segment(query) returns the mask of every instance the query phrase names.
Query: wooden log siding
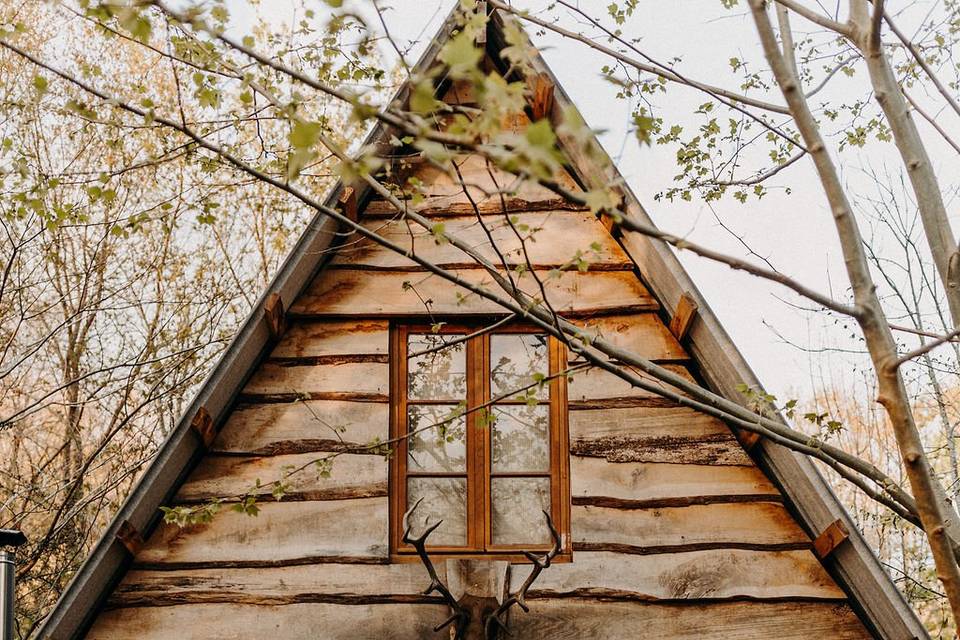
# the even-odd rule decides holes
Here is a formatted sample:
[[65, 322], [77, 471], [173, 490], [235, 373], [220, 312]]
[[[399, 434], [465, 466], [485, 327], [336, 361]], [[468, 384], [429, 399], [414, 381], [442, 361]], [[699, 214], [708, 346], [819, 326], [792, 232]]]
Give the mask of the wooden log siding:
[[616, 551], [621, 553], [644, 555], [715, 548], [768, 550], [811, 549], [810, 540], [794, 521], [781, 503], [755, 503], [711, 504], [674, 507], [630, 509], [574, 505], [571, 512], [572, 535], [574, 551]]
[[271, 499], [272, 485], [257, 487], [258, 480], [265, 485], [270, 482], [284, 477], [288, 470], [307, 466], [303, 471], [289, 476], [285, 483], [287, 488], [283, 501], [308, 500], [335, 500], [387, 496], [388, 462], [380, 455], [337, 454], [330, 462], [332, 466], [328, 477], [321, 476], [311, 462], [327, 454], [315, 452], [264, 457], [208, 456], [186, 481], [174, 499], [178, 503], [195, 503], [220, 498], [232, 499], [249, 493], [263, 499]]
[[224, 509], [209, 522], [181, 528], [171, 524], [162, 524], [149, 539], [134, 561], [140, 568], [164, 568], [214, 566], [251, 568], [320, 562], [386, 563], [388, 556], [387, 514], [387, 498], [379, 497], [325, 501], [287, 502], [264, 501], [259, 504], [260, 512], [256, 517]]
[[[361, 269], [345, 268], [325, 271], [290, 308], [291, 315], [303, 317], [355, 315], [370, 317], [425, 316], [430, 312], [436, 315], [503, 314], [503, 309], [493, 302], [452, 285], [438, 275], [422, 273], [373, 272]], [[574, 270], [552, 277], [548, 271], [537, 274], [545, 286], [548, 298], [558, 312], [574, 315], [588, 315], [656, 310], [659, 306], [632, 272], [622, 271], [581, 273]], [[462, 269], [455, 272], [466, 281], [497, 290], [497, 285], [483, 269]], [[516, 279], [522, 291], [539, 297], [539, 289], [532, 275], [528, 273]]]
[[[174, 619], [180, 629], [209, 615], [224, 622], [226, 634], [263, 635], [281, 627], [286, 638], [422, 638], [446, 615], [446, 608], [420, 593], [428, 581], [420, 563], [388, 564], [388, 462], [363, 446], [389, 433], [389, 318], [433, 314], [440, 317], [503, 313], [499, 308], [417, 268], [414, 263], [363, 239], [348, 240], [327, 268], [291, 306], [288, 328], [243, 389], [240, 402], [212, 444], [210, 453], [181, 486], [173, 503], [188, 504], [241, 495], [329, 452], [340, 452], [328, 478], [309, 468], [288, 479], [288, 496], [273, 502], [268, 485], [252, 492], [262, 499], [259, 517], [224, 511], [211, 522], [182, 529], [163, 525], [136, 556], [134, 567], [113, 595], [90, 638], [161, 637]], [[574, 373], [568, 383], [573, 562], [552, 565], [531, 591], [532, 614], [510, 616], [516, 637], [781, 637], [862, 638], [864, 629], [843, 602], [845, 597], [812, 553], [810, 540], [788, 513], [779, 494], [723, 423], [593, 368]], [[507, 197], [525, 208], [514, 221], [537, 231], [528, 256], [547, 283], [551, 303], [596, 335], [633, 350], [692, 380], [688, 354], [657, 314], [658, 305], [642, 285], [622, 248], [592, 215], [566, 207], [549, 211], [554, 194], [530, 184]], [[444, 217], [444, 229], [498, 260], [461, 187], [428, 164], [415, 162], [400, 174], [415, 173], [428, 187], [423, 209]], [[374, 202], [367, 208], [365, 225], [474, 282], [496, 286], [458, 250], [416, 227], [370, 215], [388, 210]], [[512, 264], [526, 261], [499, 205], [483, 193], [495, 188], [485, 165], [473, 156], [461, 158], [464, 175], [498, 246]], [[592, 268], [549, 279], [549, 270], [568, 262], [582, 250]], [[525, 565], [511, 570], [514, 588], [527, 576]], [[539, 291], [528, 274], [520, 282], [531, 294]], [[493, 172], [502, 186], [513, 180], [503, 172]]]
[[[538, 269], [548, 269], [570, 264], [579, 253], [588, 264], [591, 271], [632, 270], [633, 265], [620, 246], [610, 235], [598, 233], [599, 222], [589, 212], [551, 211], [527, 213], [489, 218], [480, 223], [475, 216], [456, 217], [443, 221], [443, 232], [464, 241], [490, 261], [499, 264], [501, 255], [512, 265], [526, 265], [528, 261]], [[469, 268], [476, 265], [475, 261], [448, 242], [441, 242], [429, 231], [401, 220], [391, 221], [374, 220], [365, 222], [365, 226], [424, 259], [447, 268]], [[353, 234], [333, 260], [334, 266], [371, 269], [422, 270], [413, 261], [370, 240]], [[527, 243], [525, 256], [519, 236]], [[494, 242], [492, 246], [487, 235], [488, 231]]]
[[[332, 400], [308, 400], [282, 403], [241, 405], [233, 411], [211, 448], [214, 453], [272, 455], [321, 451], [355, 450], [377, 438], [385, 441], [389, 432], [388, 404], [384, 403]], [[331, 430], [343, 428], [337, 435]]]

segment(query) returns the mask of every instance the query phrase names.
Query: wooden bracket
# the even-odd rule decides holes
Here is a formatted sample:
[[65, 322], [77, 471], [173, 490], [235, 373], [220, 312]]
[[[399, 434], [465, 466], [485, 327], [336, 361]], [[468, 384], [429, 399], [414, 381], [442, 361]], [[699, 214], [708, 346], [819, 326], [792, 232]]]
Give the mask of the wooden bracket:
[[277, 293], [272, 293], [267, 298], [264, 304], [264, 315], [267, 322], [269, 332], [273, 340], [279, 339], [286, 327], [286, 323], [284, 307], [281, 296]]
[[689, 292], [685, 292], [681, 297], [679, 301], [675, 312], [670, 322], [669, 328], [671, 332], [678, 341], [682, 343], [688, 332], [691, 324], [698, 310], [698, 305]]
[[742, 447], [749, 453], [754, 449], [762, 438], [762, 437], [759, 433], [743, 430], [739, 430], [737, 434]]
[[191, 422], [191, 426], [203, 443], [204, 447], [209, 448], [215, 438], [216, 434], [212, 418], [209, 413], [204, 407], [200, 407]]
[[116, 533], [116, 537], [121, 544], [128, 550], [130, 554], [135, 556], [144, 545], [144, 540], [141, 534], [134, 525], [127, 520], [123, 520], [120, 525]]
[[826, 559], [841, 544], [849, 538], [849, 530], [839, 518], [829, 525], [814, 541], [814, 549], [817, 556], [822, 560]]
[[551, 114], [554, 103], [554, 85], [546, 73], [539, 73], [533, 78], [532, 96], [530, 101], [530, 105], [532, 113], [532, 120], [537, 121], [547, 117]]
[[347, 186], [343, 190], [338, 199], [338, 207], [343, 215], [355, 222], [358, 220], [358, 210], [356, 190], [353, 187]]

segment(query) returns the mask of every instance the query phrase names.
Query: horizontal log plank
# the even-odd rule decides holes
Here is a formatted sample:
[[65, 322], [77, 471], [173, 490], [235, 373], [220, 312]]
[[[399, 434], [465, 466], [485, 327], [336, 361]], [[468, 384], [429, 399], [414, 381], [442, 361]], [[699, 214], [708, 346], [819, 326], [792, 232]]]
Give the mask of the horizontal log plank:
[[388, 404], [326, 400], [308, 400], [274, 404], [241, 405], [231, 413], [210, 450], [216, 452], [242, 454], [271, 455], [320, 451], [337, 451], [344, 450], [341, 440], [351, 443], [364, 444], [376, 438], [387, 440], [389, 431]]
[[265, 606], [234, 604], [209, 604], [115, 609], [101, 614], [87, 636], [87, 640], [168, 640], [172, 637], [182, 640], [199, 640], [247, 638], [281, 638], [288, 640], [419, 640], [441, 636], [433, 633], [433, 627], [449, 616], [448, 606], [440, 604], [367, 604], [349, 605], [322, 603], [306, 603], [275, 606]]
[[[234, 498], [247, 494], [269, 499], [275, 487], [271, 483], [282, 479], [286, 488], [283, 500], [327, 500], [387, 496], [388, 462], [380, 455], [304, 453], [264, 457], [244, 457], [209, 455], [205, 457], [181, 487], [175, 498], [175, 502], [182, 503]], [[332, 455], [336, 457], [329, 458], [329, 476], [323, 477], [312, 461]], [[289, 470], [307, 467], [291, 475]]]
[[[572, 408], [587, 409], [592, 407], [583, 403], [604, 399], [612, 399], [641, 398], [658, 400], [660, 405], [675, 403], [652, 391], [633, 386], [628, 382], [610, 372], [597, 368], [592, 367], [575, 371], [568, 376], [568, 398]], [[632, 371], [640, 378], [660, 388], [676, 391], [676, 387], [671, 387], [642, 372]], [[663, 367], [689, 380], [693, 380], [692, 376], [684, 366], [675, 364], [668, 364]], [[597, 403], [596, 408], [605, 408], [619, 405], [615, 403]], [[570, 366], [581, 364], [580, 360], [572, 359]], [[646, 406], [656, 406], [658, 403], [646, 403]], [[645, 403], [639, 403], [642, 407]]]
[[616, 463], [637, 462], [712, 465], [731, 465], [752, 466], [753, 463], [726, 425], [713, 417], [684, 407], [628, 407], [620, 408], [569, 411], [570, 451], [575, 456], [602, 458]]
[[530, 614], [511, 613], [510, 631], [517, 638], [549, 638], [553, 640], [579, 640], [583, 638], [602, 638], [606, 640], [634, 640], [638, 638], [668, 638], [672, 640], [702, 640], [706, 638], [721, 638], [725, 640], [755, 640], [759, 638], [783, 640], [865, 640], [871, 637], [849, 606], [841, 603], [792, 602], [774, 603], [742, 602], [702, 604], [659, 604], [620, 602], [600, 602], [591, 599], [532, 600]]
[[352, 362], [324, 364], [278, 363], [268, 361], [260, 364], [243, 390], [243, 394], [287, 394], [310, 393], [321, 394], [328, 393], [355, 394], [361, 396], [389, 396], [389, 363]]
[[[550, 211], [525, 213], [484, 219], [482, 226], [475, 216], [454, 217], [444, 221], [441, 232], [464, 242], [488, 260], [500, 264], [500, 254], [510, 265], [527, 264], [549, 268], [570, 263], [579, 253], [592, 270], [632, 270], [632, 264], [618, 244], [590, 212]], [[431, 231], [402, 220], [394, 221], [370, 220], [363, 225], [407, 250], [415, 251], [420, 257], [445, 268], [476, 264], [472, 258], [448, 242], [442, 241]], [[333, 260], [334, 265], [383, 269], [409, 269], [417, 266], [415, 262], [369, 239], [354, 235], [347, 238]]]
[[273, 566], [292, 562], [302, 564], [320, 559], [355, 558], [373, 562], [386, 561], [388, 550], [387, 498], [364, 498], [332, 501], [288, 502], [261, 502], [259, 515], [251, 516], [225, 508], [208, 523], [180, 528], [172, 524], [161, 524], [135, 559], [135, 564], [147, 567], [157, 566], [180, 567], [214, 564], [225, 566]]
[[[532, 588], [531, 597], [554, 597], [579, 595], [600, 596], [613, 599], [664, 600], [743, 598], [764, 599], [805, 598], [844, 599], [844, 595], [810, 551], [759, 551], [735, 550], [712, 550], [645, 556], [603, 552], [578, 552], [571, 563], [555, 564], [542, 573]], [[530, 571], [525, 567], [515, 567], [511, 573], [512, 589], [517, 590]]]
[[648, 509], [622, 509], [592, 506], [573, 506], [571, 511], [572, 535], [575, 550], [619, 550], [640, 554], [655, 553], [687, 547], [692, 549], [725, 547], [760, 548], [767, 544], [780, 549], [788, 545], [793, 548], [810, 546], [810, 541], [781, 503], [722, 503], [717, 504]]
[[389, 324], [383, 320], [355, 320], [351, 321], [323, 321], [291, 324], [269, 356], [273, 358], [304, 358], [358, 354], [377, 355], [387, 355], [389, 349], [388, 330]]
[[716, 497], [732, 501], [738, 496], [755, 496], [778, 500], [779, 492], [757, 467], [650, 463], [611, 463], [602, 458], [570, 457], [571, 494], [574, 500], [583, 499], [597, 500], [603, 498], [620, 501], [624, 504], [644, 502], [653, 503], [660, 501], [666, 504], [671, 500]]
[[455, 217], [477, 214], [495, 216], [500, 216], [504, 213], [521, 213], [535, 211], [557, 211], [561, 210], [580, 211], [588, 211], [587, 207], [573, 203], [557, 195], [533, 194], [524, 194], [524, 196], [507, 196], [503, 198], [485, 198], [471, 203], [460, 195], [446, 196], [429, 196], [415, 205], [410, 201], [401, 202], [404, 208], [398, 211], [390, 201], [379, 199], [373, 199], [366, 205], [362, 218], [393, 218], [405, 211], [415, 211], [426, 217]]
[[[109, 601], [109, 607], [158, 606], [222, 602], [265, 605], [292, 604], [300, 602], [319, 602], [383, 600], [405, 596], [419, 596], [413, 600], [429, 601], [419, 597], [430, 581], [426, 571], [420, 563], [402, 563], [386, 565], [371, 565], [326, 563], [319, 564], [251, 569], [196, 569], [173, 571], [131, 570], [124, 578]], [[441, 579], [445, 581], [445, 562], [436, 562], [436, 568]]]
[[600, 336], [616, 346], [627, 349], [646, 359], [653, 360], [686, 360], [690, 357], [655, 313], [639, 313], [637, 314], [604, 316], [587, 320], [580, 323], [587, 331], [587, 336]]
[[[489, 314], [504, 313], [503, 307], [456, 286], [435, 274], [366, 271], [361, 269], [328, 269], [322, 273], [292, 305], [291, 314], [298, 316], [350, 315], [372, 317], [423, 315], [430, 311], [435, 314]], [[617, 313], [656, 310], [659, 305], [632, 272], [581, 272], [571, 271], [552, 278], [548, 272], [537, 273], [545, 285], [548, 299], [557, 311], [574, 315], [581, 314]], [[483, 269], [463, 269], [454, 272], [466, 281], [497, 292], [501, 290]], [[532, 275], [528, 273], [517, 279], [521, 290], [539, 297], [539, 289]]]

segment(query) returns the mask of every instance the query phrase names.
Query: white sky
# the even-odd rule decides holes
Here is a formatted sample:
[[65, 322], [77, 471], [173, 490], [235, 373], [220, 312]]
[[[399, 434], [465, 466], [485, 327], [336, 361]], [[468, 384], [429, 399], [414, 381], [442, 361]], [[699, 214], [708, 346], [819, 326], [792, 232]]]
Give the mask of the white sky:
[[[795, 308], [798, 299], [783, 288], [684, 253], [682, 262], [767, 389], [783, 398], [809, 395], [824, 382], [851, 382], [863, 360], [854, 354], [822, 354], [822, 347], [858, 348], [841, 325]], [[741, 243], [719, 225], [711, 209], [703, 203], [655, 202], [654, 195], [668, 186], [677, 170], [672, 147], [639, 147], [628, 131], [630, 105], [614, 98], [614, 89], [599, 76], [599, 69], [607, 60], [580, 44], [550, 34], [536, 39], [548, 63], [592, 127], [607, 130], [601, 140], [652, 217], [663, 228], [719, 250], [745, 256]], [[776, 182], [793, 187], [792, 196], [777, 192], [743, 206], [730, 197], [712, 205], [718, 217], [758, 253], [769, 258], [776, 268], [819, 290], [843, 299], [847, 282], [829, 211], [810, 161], [806, 158], [781, 173]], [[731, 78], [728, 61], [732, 56], [762, 64], [756, 33], [747, 11], [722, 11], [717, 0], [646, 1], [624, 28], [627, 34], [641, 37], [644, 51], [663, 62], [682, 56], [676, 69], [698, 79], [719, 84]], [[399, 40], [431, 39], [452, 5], [452, 0], [393, 0], [381, 2], [394, 8], [387, 13], [390, 30]], [[861, 170], [866, 166], [899, 172], [899, 160], [892, 146], [873, 142], [863, 149], [835, 154], [853, 194], [872, 191]], [[664, 116], [694, 126], [689, 114], [709, 98], [690, 89], [677, 89], [655, 99]], [[937, 140], [930, 149], [944, 184], [950, 184], [959, 167], [956, 154]], [[822, 99], [840, 101], [867, 95], [862, 78], [839, 78]], [[266, 0], [259, 5], [259, 13], [277, 20], [289, 19], [290, 0]], [[246, 0], [233, 0], [230, 5], [239, 29], [258, 10]], [[604, 15], [607, 1], [581, 0], [581, 6]], [[370, 0], [348, 1], [348, 5], [366, 14]], [[960, 135], [956, 119], [942, 118], [941, 125]], [[793, 25], [799, 33], [811, 26], [799, 21]], [[785, 343], [778, 334], [813, 353]], [[415, 61], [421, 47], [415, 47], [410, 62]], [[782, 103], [778, 92], [767, 98]], [[926, 123], [919, 123], [923, 133], [929, 133]], [[517, 5], [538, 7], [536, 1]], [[564, 26], [577, 28], [571, 20]]]

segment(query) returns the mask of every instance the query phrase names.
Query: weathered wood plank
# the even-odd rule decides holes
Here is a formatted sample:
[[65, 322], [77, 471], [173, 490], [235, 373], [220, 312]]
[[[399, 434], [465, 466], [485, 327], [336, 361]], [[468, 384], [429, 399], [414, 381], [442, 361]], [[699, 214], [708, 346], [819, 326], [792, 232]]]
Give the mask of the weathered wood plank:
[[[337, 454], [330, 460], [329, 477], [322, 477], [312, 462], [321, 457], [335, 454], [305, 453], [266, 457], [206, 456], [181, 487], [175, 498], [177, 503], [205, 501], [217, 498], [228, 499], [248, 494], [270, 499], [273, 488], [269, 483], [285, 478], [286, 493], [282, 500], [327, 500], [387, 496], [388, 462], [380, 455]], [[306, 467], [301, 471], [289, 475], [290, 470]]]
[[[540, 575], [531, 592], [531, 597], [588, 596], [621, 599], [652, 600], [746, 598], [766, 599], [799, 598], [844, 599], [844, 595], [810, 551], [758, 551], [732, 549], [643, 556], [604, 552], [578, 552], [572, 563], [555, 564]], [[511, 571], [512, 590], [516, 590], [527, 576], [530, 570], [521, 566]]]
[[385, 401], [389, 393], [389, 367], [388, 363], [350, 362], [331, 364], [318, 364], [277, 363], [266, 361], [259, 366], [243, 390], [243, 394], [323, 394], [327, 393], [352, 394], [363, 397], [371, 397], [382, 396]]
[[343, 322], [339, 321], [321, 321], [296, 323], [289, 327], [270, 355], [271, 358], [302, 358], [362, 354], [369, 355], [386, 355], [388, 351], [388, 322], [380, 320]]
[[602, 458], [570, 457], [571, 494], [574, 500], [603, 498], [626, 503], [649, 503], [677, 501], [714, 497], [733, 500], [737, 497], [765, 497], [777, 500], [779, 492], [757, 467], [648, 463], [611, 463]]
[[561, 210], [586, 211], [586, 207], [574, 204], [561, 197], [545, 197], [541, 194], [524, 194], [532, 199], [514, 196], [509, 196], [502, 198], [487, 198], [471, 203], [464, 198], [455, 196], [426, 197], [424, 201], [415, 206], [408, 201], [407, 205], [399, 211], [389, 201], [378, 199], [371, 200], [364, 209], [363, 218], [374, 218], [395, 217], [403, 211], [416, 211], [422, 215], [430, 217], [443, 217], [471, 215], [501, 215], [505, 212], [512, 213], [519, 213], [535, 211], [557, 211]]
[[686, 360], [690, 357], [655, 313], [640, 313], [639, 314], [603, 316], [578, 323], [585, 327], [589, 336], [601, 336], [606, 340], [619, 347], [629, 349], [644, 358], [651, 360]]
[[[420, 595], [430, 581], [426, 571], [420, 563], [405, 563], [378, 565], [324, 563], [319, 564], [251, 569], [220, 568], [166, 571], [132, 570], [127, 574], [110, 599], [107, 607], [154, 606], [169, 606], [179, 604], [226, 603], [269, 605], [292, 604], [306, 602], [351, 602], [355, 604], [375, 599], [405, 596], [410, 600], [429, 601]], [[441, 579], [445, 579], [445, 562], [436, 562], [435, 566]]]
[[679, 550], [684, 547], [694, 550], [699, 547], [714, 548], [724, 546], [750, 548], [763, 546], [810, 545], [810, 540], [794, 521], [781, 503], [734, 503], [726, 504], [697, 505], [675, 508], [637, 509], [620, 509], [590, 506], [572, 506], [572, 536], [575, 550], [619, 550], [632, 553], [645, 554]]
[[569, 412], [570, 452], [576, 456], [603, 458], [611, 462], [652, 462], [715, 465], [732, 465], [753, 466], [752, 462], [725, 424], [710, 416], [684, 407], [630, 407], [622, 408]]
[[87, 640], [168, 640], [172, 637], [182, 640], [231, 640], [239, 638], [282, 638], [288, 640], [419, 640], [441, 636], [433, 633], [433, 627], [449, 616], [447, 605], [438, 604], [388, 604], [344, 605], [324, 603], [306, 603], [273, 607], [235, 604], [210, 604], [116, 609], [102, 613], [87, 636]]
[[548, 638], [552, 640], [599, 638], [606, 640], [634, 640], [638, 638], [668, 638], [672, 640], [701, 640], [708, 638], [739, 640], [775, 639], [780, 640], [865, 640], [871, 637], [848, 605], [837, 603], [795, 602], [771, 603], [741, 602], [702, 604], [658, 604], [623, 602], [599, 602], [591, 599], [564, 599], [560, 600], [532, 600], [530, 614], [512, 613], [510, 620], [511, 633], [518, 638]]
[[[632, 385], [614, 374], [601, 369], [592, 367], [587, 369], [575, 371], [568, 378], [568, 398], [571, 404], [571, 408], [584, 409], [594, 408], [581, 403], [604, 399], [636, 398], [657, 399], [662, 404], [674, 405], [674, 401], [665, 399], [661, 395]], [[690, 380], [692, 376], [686, 368], [681, 365], [668, 364], [663, 367]], [[637, 376], [665, 389], [675, 389], [642, 372], [634, 371]], [[595, 408], [606, 408], [618, 406], [614, 403], [603, 404], [599, 402]], [[570, 364], [578, 364], [580, 360], [572, 360]], [[650, 405], [657, 403], [646, 403]]]
[[255, 517], [225, 509], [216, 515], [209, 523], [180, 528], [175, 525], [161, 524], [134, 560], [139, 565], [189, 566], [218, 563], [225, 566], [269, 566], [287, 563], [306, 563], [320, 559], [353, 558], [376, 562], [386, 560], [388, 552], [388, 511], [386, 498], [363, 498], [346, 500], [302, 502], [264, 502], [260, 504], [260, 513]]
[[333, 451], [344, 450], [340, 438], [350, 443], [364, 444], [376, 438], [387, 439], [389, 430], [388, 404], [326, 400], [315, 401], [309, 400], [274, 404], [242, 405], [233, 411], [210, 449], [215, 452], [242, 453], [265, 455], [317, 451]]
[[[422, 193], [429, 197], [454, 197], [461, 201], [468, 202], [465, 191], [477, 202], [484, 200], [499, 200], [500, 195], [520, 197], [529, 200], [540, 200], [558, 197], [555, 193], [531, 180], [521, 180], [517, 175], [499, 168], [479, 154], [458, 154], [452, 158], [450, 166], [439, 166], [419, 156], [406, 160], [406, 168], [399, 172], [401, 180], [405, 182], [412, 176], [420, 181]], [[580, 191], [579, 187], [567, 173], [561, 169], [554, 178], [560, 186], [571, 191]], [[523, 115], [522, 120], [528, 120]]]
[[[430, 301], [429, 310], [437, 314], [484, 314], [503, 313], [502, 307], [455, 285], [435, 274], [366, 271], [361, 269], [331, 269], [323, 272], [291, 307], [291, 313], [302, 315], [328, 315], [389, 316], [422, 315], [427, 312], [426, 301]], [[594, 272], [580, 273], [572, 270], [552, 279], [547, 272], [537, 274], [544, 282], [548, 298], [558, 312], [580, 314], [645, 311], [657, 309], [657, 304], [632, 272]], [[485, 271], [476, 269], [463, 269], [454, 272], [466, 281], [496, 291], [500, 290]], [[522, 291], [539, 296], [539, 290], [532, 276], [528, 273], [517, 280]]]
[[[592, 270], [631, 269], [632, 265], [618, 244], [594, 216], [587, 212], [527, 212], [508, 216], [484, 218], [482, 226], [475, 216], [450, 218], [444, 221], [443, 233], [460, 239], [493, 263], [501, 263], [494, 246], [511, 265], [530, 263], [538, 268], [552, 268], [569, 263], [580, 253]], [[441, 242], [428, 230], [401, 220], [395, 221], [371, 220], [364, 222], [365, 226], [407, 250], [415, 251], [420, 257], [445, 268], [475, 265], [474, 260], [448, 242]], [[417, 266], [413, 261], [368, 239], [354, 235], [348, 238], [333, 260], [334, 265], [384, 269], [409, 269]], [[515, 234], [512, 224], [519, 229]], [[517, 235], [524, 239], [523, 244]]]

